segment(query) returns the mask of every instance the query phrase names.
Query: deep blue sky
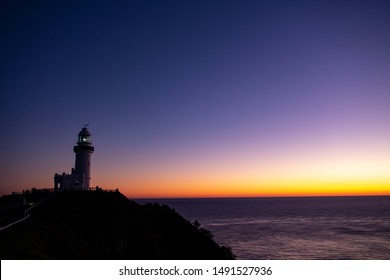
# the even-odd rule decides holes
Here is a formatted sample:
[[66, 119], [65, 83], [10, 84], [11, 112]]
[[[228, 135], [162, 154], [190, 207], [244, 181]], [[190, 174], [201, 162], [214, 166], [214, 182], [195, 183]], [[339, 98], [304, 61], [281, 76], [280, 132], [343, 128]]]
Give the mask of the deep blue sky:
[[309, 166], [319, 162], [323, 165], [331, 164], [332, 160], [358, 157], [347, 162], [359, 162], [358, 167], [351, 165], [350, 169], [379, 169], [379, 177], [390, 156], [389, 142], [390, 97], [390, 1], [175, 1], [3, 1], [0, 5], [0, 44], [1, 142], [1, 190], [18, 189], [28, 186], [51, 186], [54, 172], [68, 172], [74, 163], [72, 147], [83, 124], [89, 122], [96, 149], [92, 174], [94, 184], [119, 186], [136, 189], [138, 184], [160, 192], [155, 182], [142, 182], [142, 178], [161, 180], [168, 184], [168, 178], [182, 178], [215, 182], [225, 173], [240, 172], [233, 180], [257, 177], [260, 181], [265, 172], [280, 177], [274, 169], [283, 165], [283, 170], [295, 165]]

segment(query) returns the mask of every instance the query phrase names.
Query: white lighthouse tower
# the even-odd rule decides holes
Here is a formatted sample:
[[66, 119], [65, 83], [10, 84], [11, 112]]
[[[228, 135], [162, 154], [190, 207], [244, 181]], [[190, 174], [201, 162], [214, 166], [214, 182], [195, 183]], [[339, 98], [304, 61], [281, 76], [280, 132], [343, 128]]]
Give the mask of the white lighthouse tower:
[[91, 135], [86, 126], [84, 126], [78, 135], [78, 139], [77, 144], [73, 149], [75, 153], [75, 167], [71, 169], [71, 174], [66, 174], [65, 172], [61, 174], [56, 173], [54, 177], [54, 191], [73, 190], [89, 190], [90, 186], [91, 175], [90, 171], [91, 165], [91, 156], [94, 151], [94, 147], [92, 146]]
[[77, 144], [73, 149], [76, 155], [74, 173], [79, 175], [81, 178], [80, 186], [82, 190], [88, 190], [90, 186], [90, 181], [91, 177], [90, 176], [91, 156], [94, 151], [94, 147], [92, 146], [91, 135], [87, 128], [83, 127], [81, 131], [79, 132], [78, 136], [78, 140]]

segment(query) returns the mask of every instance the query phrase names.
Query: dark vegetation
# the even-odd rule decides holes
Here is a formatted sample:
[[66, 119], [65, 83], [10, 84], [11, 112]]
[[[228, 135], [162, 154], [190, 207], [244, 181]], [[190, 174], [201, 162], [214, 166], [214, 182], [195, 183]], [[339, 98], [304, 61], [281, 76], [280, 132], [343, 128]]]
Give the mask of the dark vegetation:
[[233, 256], [230, 249], [219, 245], [213, 240], [210, 232], [199, 227], [199, 223], [192, 224], [166, 205], [152, 204], [141, 205], [129, 200], [119, 192], [87, 191], [76, 191], [59, 193], [30, 211], [30, 218], [0, 233], [0, 259], [232, 259]]

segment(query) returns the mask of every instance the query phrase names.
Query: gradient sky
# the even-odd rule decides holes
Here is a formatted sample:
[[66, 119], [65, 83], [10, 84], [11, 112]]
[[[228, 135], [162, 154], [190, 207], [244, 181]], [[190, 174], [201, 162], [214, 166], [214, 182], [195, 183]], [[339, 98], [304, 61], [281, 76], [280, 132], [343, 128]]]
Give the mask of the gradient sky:
[[248, 0], [106, 1], [21, 1], [7, 0], [0, 3], [0, 88], [1, 96], [0, 195], [32, 187], [53, 187], [53, 173], [69, 172], [74, 165], [73, 146], [84, 123], [89, 122], [95, 148], [92, 165], [92, 185], [119, 189], [129, 197], [161, 197], [333, 195], [390, 194], [390, 1], [252, 1]]

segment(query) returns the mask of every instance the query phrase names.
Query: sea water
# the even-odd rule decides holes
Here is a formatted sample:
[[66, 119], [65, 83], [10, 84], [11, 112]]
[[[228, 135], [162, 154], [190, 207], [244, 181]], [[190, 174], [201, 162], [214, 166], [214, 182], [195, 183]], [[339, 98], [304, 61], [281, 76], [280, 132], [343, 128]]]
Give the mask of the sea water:
[[[183, 199], [151, 200], [155, 202], [166, 204], [173, 208], [185, 218], [192, 222], [197, 221], [214, 235], [214, 239], [221, 245], [230, 246], [237, 259], [353, 259], [390, 259], [390, 196], [376, 197], [315, 197], [293, 198], [253, 198], [209, 199]], [[138, 201], [142, 203], [147, 201]]]

